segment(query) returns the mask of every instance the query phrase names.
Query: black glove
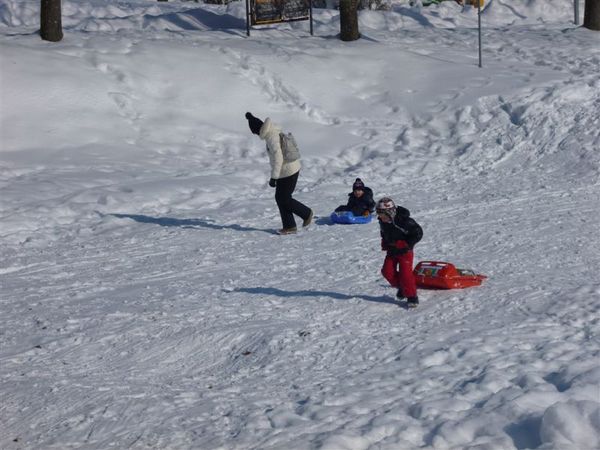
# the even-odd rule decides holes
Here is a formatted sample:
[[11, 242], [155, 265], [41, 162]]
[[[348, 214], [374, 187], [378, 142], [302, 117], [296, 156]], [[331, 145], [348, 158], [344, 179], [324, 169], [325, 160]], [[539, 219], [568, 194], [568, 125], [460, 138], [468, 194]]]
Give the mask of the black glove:
[[269, 181], [269, 186], [275, 188], [276, 186], [277, 180], [273, 178], [272, 177]]

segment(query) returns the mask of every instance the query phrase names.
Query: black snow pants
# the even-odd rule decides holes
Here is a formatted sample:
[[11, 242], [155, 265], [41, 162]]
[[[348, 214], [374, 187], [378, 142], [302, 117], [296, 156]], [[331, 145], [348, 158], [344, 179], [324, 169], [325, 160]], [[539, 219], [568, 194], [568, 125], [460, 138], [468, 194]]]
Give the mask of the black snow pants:
[[299, 175], [299, 171], [294, 174], [284, 178], [277, 179], [275, 197], [279, 209], [283, 227], [285, 229], [296, 227], [294, 216], [294, 214], [300, 217], [304, 220], [308, 219], [311, 211], [307, 206], [296, 200], [292, 196], [296, 186]]

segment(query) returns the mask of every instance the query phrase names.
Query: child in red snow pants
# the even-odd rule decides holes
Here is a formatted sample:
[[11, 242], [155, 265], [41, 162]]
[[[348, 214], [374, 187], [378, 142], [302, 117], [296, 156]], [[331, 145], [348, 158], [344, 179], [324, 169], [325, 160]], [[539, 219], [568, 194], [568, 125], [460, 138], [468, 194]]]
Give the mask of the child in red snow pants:
[[417, 296], [416, 282], [413, 273], [413, 251], [410, 250], [405, 253], [400, 255], [392, 255], [388, 254], [385, 258], [381, 272], [383, 276], [390, 284], [392, 286], [398, 289], [401, 289], [404, 296], [409, 298]]

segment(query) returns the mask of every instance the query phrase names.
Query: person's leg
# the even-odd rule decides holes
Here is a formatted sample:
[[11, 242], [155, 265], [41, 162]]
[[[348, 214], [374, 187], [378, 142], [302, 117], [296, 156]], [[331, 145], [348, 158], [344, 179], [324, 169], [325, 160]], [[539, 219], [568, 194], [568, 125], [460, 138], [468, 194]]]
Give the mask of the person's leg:
[[289, 177], [282, 178], [277, 180], [275, 197], [280, 213], [283, 229], [295, 228], [296, 226], [292, 211], [292, 194], [295, 188], [298, 175], [297, 173]]
[[276, 199], [281, 213], [282, 207], [284, 211], [282, 214], [282, 221], [284, 224], [284, 228], [287, 227], [284, 223], [289, 223], [293, 222], [293, 226], [295, 226], [295, 222], [292, 215], [291, 221], [288, 217], [285, 221], [283, 215], [289, 213], [294, 214], [300, 217], [305, 221], [311, 216], [311, 209], [306, 206], [292, 197], [292, 195], [295, 189], [299, 175], [299, 171], [291, 176], [280, 179], [277, 180], [277, 190], [281, 182], [282, 186], [282, 191], [279, 198], [276, 190]]
[[381, 272], [383, 276], [388, 282], [392, 287], [398, 287], [397, 282], [396, 266], [397, 264], [394, 258], [390, 256], [386, 256], [382, 267]]
[[291, 212], [296, 215], [303, 219], [303, 222], [307, 220], [311, 214], [311, 209], [299, 201], [291, 197], [291, 195], [295, 189], [299, 175], [299, 172], [287, 178], [293, 178], [293, 183], [292, 192], [290, 195], [290, 200], [289, 207]]
[[402, 288], [403, 295], [408, 298], [417, 297], [417, 293], [416, 284], [413, 272], [413, 252], [410, 251], [398, 257], [398, 269], [396, 281], [398, 286]]
[[356, 217], [364, 215], [364, 214], [366, 210], [363, 208], [359, 206], [357, 206], [351, 209], [351, 210], [354, 216]]

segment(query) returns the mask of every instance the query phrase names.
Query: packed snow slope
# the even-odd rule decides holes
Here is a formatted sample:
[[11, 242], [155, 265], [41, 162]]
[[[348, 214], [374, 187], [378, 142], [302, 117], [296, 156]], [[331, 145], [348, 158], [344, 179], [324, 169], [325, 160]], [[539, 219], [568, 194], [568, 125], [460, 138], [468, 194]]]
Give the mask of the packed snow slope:
[[[600, 447], [600, 237], [600, 34], [572, 25], [571, 0], [487, 0], [483, 15], [483, 68], [477, 67], [477, 12], [450, 1], [427, 9], [396, 2], [390, 11], [361, 11], [361, 40], [340, 42], [337, 10], [315, 10], [315, 33], [311, 38], [306, 22], [264, 27], [245, 37], [244, 2], [215, 7], [189, 2], [63, 0], [64, 39], [59, 44], [41, 41], [38, 34], [39, 1], [0, 0], [1, 149], [0, 156], [0, 315], [0, 449], [352, 449], [591, 450]], [[409, 210], [426, 231], [414, 258], [448, 261], [489, 276], [482, 287], [450, 291], [419, 290], [421, 306], [410, 312], [398, 304], [379, 272], [383, 260], [377, 224], [332, 226], [327, 217], [345, 198], [355, 177], [361, 177], [377, 196], [389, 195]], [[309, 228], [293, 236], [274, 235], [280, 224], [263, 143], [249, 132], [244, 112], [271, 119], [294, 133], [304, 155], [296, 197], [313, 208], [318, 218]]]

